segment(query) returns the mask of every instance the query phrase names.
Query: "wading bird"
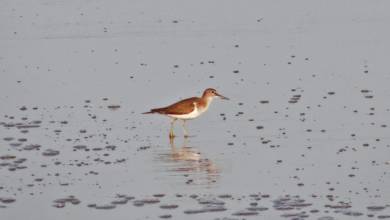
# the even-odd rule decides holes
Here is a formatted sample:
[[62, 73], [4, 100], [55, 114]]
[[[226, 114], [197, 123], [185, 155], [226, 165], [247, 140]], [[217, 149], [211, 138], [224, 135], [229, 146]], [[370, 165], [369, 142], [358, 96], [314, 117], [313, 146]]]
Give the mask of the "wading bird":
[[192, 119], [196, 118], [202, 114], [207, 111], [210, 104], [215, 97], [218, 97], [222, 99], [228, 100], [228, 98], [218, 94], [216, 90], [212, 88], [207, 88], [203, 93], [202, 97], [194, 97], [185, 99], [163, 108], [158, 108], [152, 109], [148, 112], [142, 114], [149, 114], [156, 113], [168, 116], [172, 118], [171, 126], [169, 136], [171, 138], [175, 137], [174, 136], [173, 128], [174, 130], [174, 124], [177, 119], [181, 119], [183, 123], [184, 136], [188, 138], [188, 133], [185, 126], [186, 120]]

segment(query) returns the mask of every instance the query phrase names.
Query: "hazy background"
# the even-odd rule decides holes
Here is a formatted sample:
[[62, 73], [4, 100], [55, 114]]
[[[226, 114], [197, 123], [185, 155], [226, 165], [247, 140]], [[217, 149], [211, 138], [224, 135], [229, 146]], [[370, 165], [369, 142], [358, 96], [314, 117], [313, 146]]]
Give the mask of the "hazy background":
[[[358, 214], [375, 217], [389, 215], [390, 191], [388, 186], [389, 176], [390, 71], [388, 66], [390, 55], [390, 3], [385, 1], [120, 1], [1, 0], [0, 7], [0, 155], [16, 157], [0, 160], [0, 219], [67, 219], [71, 218], [156, 219], [167, 213], [174, 219], [222, 219], [248, 207], [257, 197], [252, 194], [269, 194], [258, 204], [270, 209], [255, 215], [270, 219], [292, 219], [282, 214], [306, 212], [310, 217], [299, 215], [294, 217], [314, 219], [346, 219]], [[168, 141], [169, 119], [161, 116], [139, 114], [152, 108], [167, 105], [186, 97], [199, 96], [207, 87], [214, 87], [231, 101], [216, 100], [205, 115], [188, 123], [189, 132], [194, 136], [185, 141], [178, 123], [174, 149]], [[155, 204], [139, 208], [131, 204], [105, 211], [88, 208], [88, 204], [110, 204], [117, 194], [128, 194], [138, 199], [152, 197], [156, 193], [165, 195], [160, 203], [178, 204], [179, 208], [166, 211]], [[225, 203], [226, 211], [186, 214], [186, 210], [198, 208], [200, 202], [189, 195], [218, 197], [221, 193], [234, 196]], [[285, 195], [297, 195], [313, 204], [307, 209], [295, 208], [285, 211], [275, 209], [275, 199]], [[75, 195], [82, 203], [58, 209], [53, 207], [53, 200]], [[352, 207], [341, 212], [324, 205], [349, 203]], [[59, 151], [59, 155], [49, 156], [42, 155], [48, 149]], [[384, 210], [377, 212], [370, 211], [369, 206], [381, 206]], [[74, 150], [76, 145], [85, 145], [90, 151]], [[31, 144], [40, 145], [39, 150], [25, 150]], [[39, 124], [36, 128], [24, 129], [17, 126]], [[111, 110], [110, 105], [119, 105], [118, 110]], [[105, 147], [115, 145], [115, 151]]]

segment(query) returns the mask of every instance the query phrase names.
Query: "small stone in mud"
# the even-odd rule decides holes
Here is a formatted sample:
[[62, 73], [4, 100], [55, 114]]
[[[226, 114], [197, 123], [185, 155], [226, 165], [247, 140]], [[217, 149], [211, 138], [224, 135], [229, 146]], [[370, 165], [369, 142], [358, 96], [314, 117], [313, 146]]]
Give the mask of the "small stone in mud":
[[335, 220], [335, 218], [330, 216], [323, 216], [321, 217], [320, 217], [316, 220]]
[[363, 214], [363, 213], [355, 211], [349, 210], [338, 210], [334, 212], [337, 213], [341, 213], [347, 216], [353, 216], [355, 217], [364, 215]]
[[153, 198], [149, 199], [145, 199], [139, 200], [145, 204], [153, 204], [158, 203], [161, 201], [158, 199]]
[[0, 196], [0, 202], [7, 204], [15, 202], [16, 200], [12, 198], [1, 198]]
[[160, 208], [163, 209], [174, 209], [178, 208], [178, 205], [173, 204], [171, 205], [161, 205]]
[[[35, 125], [37, 124], [33, 125], [27, 124], [29, 125], [17, 125], [16, 127], [19, 129], [27, 129], [34, 128], [38, 128], [41, 126], [39, 125]], [[23, 131], [25, 130], [20, 130]]]
[[266, 211], [270, 208], [264, 207], [250, 207], [246, 209], [249, 211], [254, 211], [252, 212], [262, 211]]
[[41, 146], [42, 145], [33, 144], [29, 144], [31, 145], [27, 145], [23, 147], [23, 150], [39, 150]]
[[385, 206], [369, 206], [366, 208], [370, 211], [381, 211], [385, 209], [387, 207]]
[[138, 148], [137, 151], [146, 150], [150, 148], [150, 146], [142, 146]]
[[124, 199], [116, 200], [111, 202], [111, 204], [116, 205], [120, 205], [127, 204], [128, 201], [125, 197]]
[[116, 208], [116, 206], [112, 204], [108, 204], [106, 205], [97, 205], [94, 207], [95, 209], [104, 210], [108, 210]]
[[87, 149], [87, 146], [85, 145], [75, 145], [77, 146], [73, 146], [74, 150], [83, 150]]
[[9, 160], [17, 158], [15, 157], [17, 156], [9, 155], [2, 155], [4, 156], [0, 156], [0, 159], [3, 160]]
[[55, 156], [59, 155], [60, 151], [55, 150], [51, 149], [49, 149], [45, 150], [42, 154], [44, 156]]
[[53, 207], [60, 208], [61, 208], [65, 207], [66, 203], [70, 203], [74, 205], [77, 205], [81, 203], [81, 201], [75, 197], [73, 196], [67, 196], [69, 197], [54, 200], [53, 202], [53, 204], [54, 202]]
[[11, 141], [15, 139], [12, 137], [6, 137], [2, 139], [5, 141]]
[[158, 199], [153, 198], [149, 199], [145, 199], [137, 200], [133, 202], [133, 205], [138, 206], [143, 206], [145, 204], [153, 204], [158, 203], [161, 201]]
[[195, 199], [199, 197], [199, 196], [195, 194], [191, 194], [189, 197], [193, 199]]
[[159, 198], [161, 198], [165, 196], [165, 194], [155, 194], [152, 196]]
[[258, 215], [259, 213], [255, 211], [250, 211], [244, 210], [242, 211], [238, 211], [233, 213], [232, 215], [235, 216], [251, 216]]
[[225, 202], [220, 200], [214, 199], [209, 199], [199, 198], [198, 201], [199, 204], [208, 205], [224, 205], [225, 203]]
[[281, 217], [287, 218], [298, 219], [303, 219], [309, 217], [306, 213], [305, 215], [305, 212], [299, 212], [297, 213], [286, 213], [281, 215]]
[[116, 146], [114, 145], [109, 145], [105, 146], [105, 148], [111, 150], [115, 150], [116, 148]]
[[133, 200], [135, 197], [123, 194], [117, 194], [116, 197], [119, 198], [124, 198], [128, 200]]
[[333, 205], [325, 205], [326, 208], [337, 209], [347, 209], [352, 207], [352, 206], [346, 203], [339, 203], [341, 204]]
[[185, 210], [184, 213], [187, 214], [197, 214], [209, 212], [213, 212], [226, 211], [226, 208], [222, 207], [218, 207], [219, 206], [215, 207], [208, 207], [200, 209], [195, 209]]
[[217, 197], [223, 199], [232, 198], [232, 195], [228, 194], [223, 194], [221, 195], [220, 195]]
[[110, 106], [106, 106], [111, 110], [116, 110], [120, 108], [122, 106], [118, 105], [108, 105]]
[[14, 143], [10, 143], [9, 145], [13, 147], [18, 147], [23, 143], [16, 142]]
[[54, 206], [52, 207], [59, 208], [64, 208], [65, 207], [65, 203], [56, 203], [52, 205]]

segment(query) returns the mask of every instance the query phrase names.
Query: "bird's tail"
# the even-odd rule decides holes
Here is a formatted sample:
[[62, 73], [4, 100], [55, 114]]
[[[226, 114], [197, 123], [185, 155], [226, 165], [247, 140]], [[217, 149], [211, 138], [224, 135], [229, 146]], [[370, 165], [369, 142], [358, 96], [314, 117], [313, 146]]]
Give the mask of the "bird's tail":
[[144, 114], [150, 114], [157, 113], [164, 114], [166, 109], [164, 108], [155, 108], [157, 109], [152, 109], [148, 112], [141, 113]]

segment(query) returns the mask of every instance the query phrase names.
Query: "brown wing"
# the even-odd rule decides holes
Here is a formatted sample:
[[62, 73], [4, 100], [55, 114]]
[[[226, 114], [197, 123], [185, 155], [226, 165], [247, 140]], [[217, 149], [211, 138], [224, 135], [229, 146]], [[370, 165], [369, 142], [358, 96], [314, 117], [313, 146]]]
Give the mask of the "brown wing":
[[159, 108], [153, 109], [151, 111], [152, 113], [156, 112], [162, 114], [174, 114], [176, 115], [187, 114], [193, 111], [194, 109], [194, 102], [198, 100], [200, 98], [196, 97], [192, 97], [192, 98], [185, 99], [171, 105], [163, 108]]

